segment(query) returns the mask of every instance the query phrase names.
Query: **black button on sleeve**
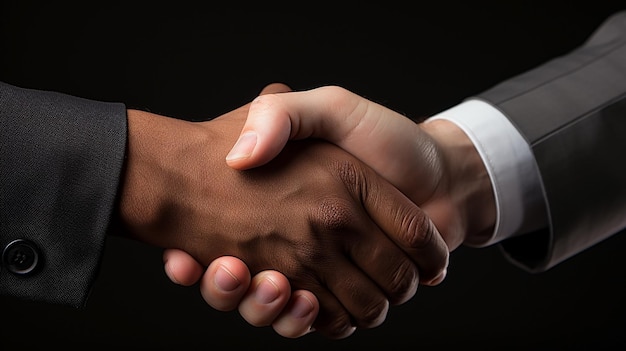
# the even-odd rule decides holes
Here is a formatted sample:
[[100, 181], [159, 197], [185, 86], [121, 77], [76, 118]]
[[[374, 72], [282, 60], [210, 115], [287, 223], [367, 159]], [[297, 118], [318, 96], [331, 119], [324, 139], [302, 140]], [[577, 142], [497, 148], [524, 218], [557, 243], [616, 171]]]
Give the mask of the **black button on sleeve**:
[[41, 259], [39, 251], [36, 245], [29, 241], [20, 239], [10, 242], [4, 249], [2, 256], [2, 261], [5, 268], [6, 269], [11, 272], [18, 275], [23, 275], [31, 273], [37, 269]]

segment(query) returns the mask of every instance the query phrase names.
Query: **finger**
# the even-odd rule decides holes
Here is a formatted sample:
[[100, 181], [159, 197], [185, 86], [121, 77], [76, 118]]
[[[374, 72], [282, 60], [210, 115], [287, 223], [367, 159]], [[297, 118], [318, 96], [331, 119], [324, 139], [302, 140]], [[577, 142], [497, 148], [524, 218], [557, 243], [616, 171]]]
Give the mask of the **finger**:
[[[313, 96], [308, 92], [296, 92], [287, 97], [277, 94], [260, 94], [250, 105], [246, 121], [239, 138], [226, 158], [227, 164], [236, 169], [247, 169], [265, 164], [278, 155], [289, 139], [305, 138], [316, 135], [316, 125], [324, 123], [324, 116], [328, 115], [329, 106], [339, 106], [351, 108], [345, 104], [331, 104], [324, 98], [334, 96], [326, 93], [316, 101], [311, 101]], [[349, 126], [338, 122], [338, 128], [349, 128]], [[290, 102], [294, 98], [298, 103]], [[312, 90], [317, 92], [326, 90]], [[318, 130], [317, 134], [324, 134]]]
[[166, 274], [172, 282], [180, 285], [187, 286], [193, 285], [200, 280], [204, 270], [202, 265], [191, 256], [184, 251], [176, 249], [166, 249], [163, 253], [164, 269]]
[[[385, 181], [375, 182], [375, 173], [366, 174], [372, 170], [366, 170], [366, 173], [360, 181], [362, 185], [355, 196], [360, 196], [368, 214], [386, 235], [418, 266], [420, 283], [433, 285], [444, 277], [449, 261], [449, 251], [445, 242], [429, 216], [391, 184]], [[400, 274], [408, 271], [408, 265], [400, 259], [395, 270], [383, 267], [381, 272], [376, 265], [371, 273], [375, 277], [381, 277], [386, 272], [388, 279], [395, 278], [389, 272]], [[354, 257], [359, 257], [358, 251]]]
[[[251, 167], [241, 167], [242, 162], [245, 162], [246, 154], [255, 147], [257, 140], [256, 133], [251, 133], [245, 132], [246, 128], [244, 125], [244, 132], [241, 133], [235, 145], [226, 158], [226, 162], [232, 167], [242, 169], [249, 168]], [[271, 83], [264, 87], [258, 96], [265, 96], [280, 93], [290, 92], [291, 90], [288, 86], [282, 83]], [[288, 133], [288, 130], [285, 129], [286, 125], [281, 125], [279, 124], [275, 127], [272, 126], [272, 132], [283, 133]], [[278, 150], [271, 155], [267, 155], [270, 159], [278, 154]], [[258, 124], [255, 118], [254, 120], [246, 123], [247, 124]], [[258, 97], [249, 105], [252, 109]], [[285, 145], [283, 143], [276, 146], [281, 148]], [[281, 128], [286, 130], [281, 132]], [[267, 138], [272, 138], [270, 134]]]
[[[377, 279], [361, 269], [365, 266], [371, 266], [381, 264], [384, 262], [373, 262], [369, 261], [366, 265], [360, 265], [359, 262], [355, 262], [334, 258], [333, 261], [333, 271], [329, 274], [324, 276], [324, 280], [332, 292], [346, 310], [351, 317], [351, 322], [349, 326], [344, 326], [345, 332], [354, 327], [367, 329], [376, 327], [382, 324], [386, 318], [389, 308], [389, 301], [386, 294], [375, 281]], [[331, 314], [332, 318], [330, 323], [345, 323], [340, 315]], [[320, 299], [324, 313], [329, 313], [324, 300]], [[354, 241], [365, 240], [369, 240], [369, 238], [356, 237]], [[326, 327], [318, 329], [325, 331], [330, 328]], [[337, 328], [333, 324], [332, 328]]]
[[422, 283], [423, 285], [434, 286], [441, 284], [445, 279], [447, 275], [447, 268], [446, 268], [436, 277], [434, 278], [430, 281], [424, 282]]
[[273, 322], [271, 327], [280, 335], [289, 338], [297, 338], [314, 331], [313, 324], [319, 311], [319, 302], [315, 296], [310, 291], [302, 290], [298, 290], [293, 292], [288, 304]]
[[[321, 276], [305, 272], [288, 278], [292, 287], [297, 287], [299, 294], [304, 294], [314, 305], [313, 313], [318, 315], [314, 318], [313, 328], [317, 333], [330, 339], [343, 339], [353, 334], [356, 329], [357, 321], [352, 315], [359, 312], [359, 304], [374, 305], [373, 301], [385, 301], [384, 297], [376, 285], [348, 260], [347, 256], [342, 252], [336, 252], [336, 256], [329, 258], [328, 262], [332, 262], [332, 266], [327, 266], [331, 269], [320, 269], [331, 273]], [[287, 320], [296, 319], [292, 316], [288, 317], [284, 315], [295, 307], [287, 306], [275, 321], [279, 323], [275, 327], [279, 333], [290, 334]], [[305, 330], [304, 321], [298, 318], [291, 328]], [[369, 296], [376, 293], [377, 298], [353, 299], [352, 295]], [[338, 286], [345, 288], [342, 302], [338, 297]], [[337, 235], [336, 231], [331, 230], [332, 234]], [[349, 306], [350, 302], [358, 307]], [[350, 307], [354, 311], [349, 311], [346, 306]], [[321, 237], [329, 233], [320, 233]], [[290, 301], [295, 299], [295, 292]], [[302, 308], [306, 308], [307, 304], [303, 304]], [[334, 287], [331, 292], [330, 287]]]
[[[321, 335], [329, 339], [342, 339], [346, 338], [354, 333], [356, 329], [355, 323], [351, 315], [340, 302], [335, 295], [325, 288], [319, 289], [316, 287], [311, 287], [307, 290], [312, 292], [319, 302], [319, 310], [316, 318], [313, 324], [313, 329]], [[307, 286], [307, 283], [301, 286]], [[350, 272], [345, 273], [350, 275]]]
[[279, 107], [280, 99], [276, 96], [280, 94], [271, 94], [266, 93], [260, 95], [251, 102], [246, 120], [237, 141], [226, 157], [226, 162], [230, 167], [242, 170], [265, 164], [275, 157], [285, 145], [289, 138], [291, 130], [291, 122], [288, 114], [285, 113], [284, 108]]
[[[353, 263], [357, 266], [376, 284], [379, 291], [387, 300], [384, 312], [388, 309], [388, 304], [396, 305], [406, 302], [415, 295], [420, 281], [420, 271], [416, 262], [387, 236], [375, 223], [370, 221], [362, 221], [363, 228], [346, 248]], [[370, 289], [367, 298], [373, 301], [377, 297], [374, 293], [375, 291]], [[366, 311], [359, 314], [372, 318], [372, 311]], [[371, 309], [377, 305], [370, 303], [362, 305]], [[384, 319], [382, 304], [379, 318]], [[344, 294], [350, 293], [347, 290]], [[370, 324], [374, 325], [373, 320]]]
[[317, 137], [326, 139], [330, 141], [340, 140], [360, 121], [356, 118], [345, 119], [365, 99], [360, 99], [354, 94], [344, 89], [337, 87], [324, 87], [308, 91], [291, 93], [287, 95], [277, 94], [265, 94], [254, 99], [250, 106], [245, 124], [238, 140], [226, 158], [228, 165], [236, 169], [247, 169], [265, 164], [275, 157], [283, 148], [289, 139], [299, 139], [311, 137]]
[[236, 309], [249, 288], [251, 279], [249, 270], [245, 263], [236, 257], [228, 256], [224, 256], [218, 258], [211, 262], [202, 278], [200, 286], [200, 291], [202, 296], [207, 303], [214, 308], [221, 311], [230, 311]]
[[[326, 261], [333, 262], [331, 269], [324, 270], [320, 279], [336, 297], [352, 317], [356, 328], [370, 328], [378, 326], [385, 320], [391, 301], [397, 303], [405, 301], [414, 295], [418, 284], [418, 269], [408, 256], [390, 239], [370, 217], [364, 207], [354, 205], [345, 199], [352, 197], [360, 204], [364, 195], [358, 193], [364, 189], [361, 185], [364, 181], [373, 182], [377, 179], [385, 184], [391, 186], [374, 173], [368, 173], [373, 179], [366, 179], [359, 167], [348, 163], [331, 161], [333, 165], [340, 164], [336, 173], [345, 184], [348, 194], [324, 200], [310, 217], [314, 219], [314, 228], [320, 237], [336, 237], [338, 232], [342, 235], [337, 238], [344, 246], [340, 246], [336, 252], [327, 250]], [[318, 144], [316, 149], [325, 148], [339, 150], [334, 146], [327, 144]], [[396, 190], [396, 194], [402, 201], [406, 198]], [[319, 298], [323, 308], [325, 301]], [[373, 191], [378, 190], [372, 186]]]
[[259, 95], [272, 94], [280, 93], [289, 92], [292, 90], [289, 86], [283, 83], [277, 83], [279, 82], [275, 83], [271, 83], [267, 85], [263, 88], [259, 94]]
[[410, 197], [420, 190], [414, 179], [430, 179], [421, 176], [433, 155], [430, 140], [426, 134], [422, 132], [416, 123], [407, 117], [340, 87], [327, 86], [311, 90], [284, 94], [264, 94], [258, 97], [251, 103], [244, 126], [238, 140], [227, 157], [227, 164], [231, 167], [242, 170], [259, 166], [268, 162], [278, 154], [289, 140], [315, 137], [327, 140], [352, 154], [368, 165]]
[[253, 277], [249, 288], [238, 307], [240, 315], [250, 324], [254, 326], [269, 326], [277, 317], [288, 303], [291, 296], [291, 287], [287, 278], [282, 274], [278, 272], [269, 270], [258, 273]]

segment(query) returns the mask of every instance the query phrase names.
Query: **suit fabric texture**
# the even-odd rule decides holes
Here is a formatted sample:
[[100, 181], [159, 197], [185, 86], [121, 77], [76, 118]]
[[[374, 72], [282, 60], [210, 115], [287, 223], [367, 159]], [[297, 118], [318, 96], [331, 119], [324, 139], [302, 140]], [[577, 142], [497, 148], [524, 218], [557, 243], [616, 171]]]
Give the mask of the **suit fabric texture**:
[[622, 230], [626, 225], [626, 163], [622, 154], [626, 151], [626, 43], [626, 11], [612, 16], [580, 47], [567, 54], [504, 82], [477, 96], [494, 105], [508, 117], [530, 145], [539, 168], [549, 221], [548, 229], [515, 237], [502, 243], [504, 253], [517, 264], [531, 271], [543, 271]]
[[36, 269], [26, 274], [15, 274], [9, 269], [5, 250], [0, 271], [0, 294], [38, 301], [64, 304], [79, 307], [85, 303], [100, 261], [107, 231], [112, 221], [125, 152], [126, 138], [126, 111], [123, 104], [98, 102], [59, 93], [20, 88], [0, 82], [0, 131], [2, 135], [0, 146], [0, 248], [4, 249], [15, 240], [25, 240], [39, 251], [39, 261]]

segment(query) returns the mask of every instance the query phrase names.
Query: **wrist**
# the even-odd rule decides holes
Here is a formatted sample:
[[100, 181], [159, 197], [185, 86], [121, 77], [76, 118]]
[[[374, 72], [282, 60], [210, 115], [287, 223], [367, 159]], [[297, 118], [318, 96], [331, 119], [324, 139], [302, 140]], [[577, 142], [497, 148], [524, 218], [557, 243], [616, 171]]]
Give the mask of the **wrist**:
[[446, 201], [439, 201], [448, 208], [436, 208], [440, 213], [444, 211], [448, 214], [446, 220], [456, 225], [448, 225], [448, 230], [454, 233], [442, 233], [451, 250], [459, 246], [464, 242], [478, 236], [492, 236], [496, 221], [496, 205], [491, 180], [482, 158], [472, 141], [463, 130], [454, 123], [448, 120], [438, 119], [419, 124], [425, 132], [431, 136], [440, 152], [443, 168], [441, 185], [439, 189], [440, 195]]
[[163, 230], [163, 226], [172, 223], [177, 201], [173, 196], [178, 192], [175, 188], [181, 181], [179, 176], [183, 169], [180, 161], [186, 148], [197, 138], [190, 122], [167, 117], [139, 110], [127, 110], [128, 124], [128, 142], [125, 168], [122, 179], [122, 185], [118, 210], [120, 223], [125, 236], [155, 246], [167, 248], [177, 246], [172, 241], [171, 236], [166, 235], [169, 231]]
[[149, 123], [148, 119], [159, 117], [147, 112], [128, 109], [127, 113], [128, 125], [128, 138], [126, 160], [120, 195], [119, 214], [120, 224], [124, 230], [125, 236], [132, 238], [137, 238], [138, 228], [150, 228], [156, 220], [159, 206], [158, 204], [164, 202], [161, 183], [155, 173], [148, 177], [151, 161], [154, 154], [160, 152], [156, 149], [160, 143], [150, 143], [150, 136], [155, 134], [151, 129], [156, 125]]

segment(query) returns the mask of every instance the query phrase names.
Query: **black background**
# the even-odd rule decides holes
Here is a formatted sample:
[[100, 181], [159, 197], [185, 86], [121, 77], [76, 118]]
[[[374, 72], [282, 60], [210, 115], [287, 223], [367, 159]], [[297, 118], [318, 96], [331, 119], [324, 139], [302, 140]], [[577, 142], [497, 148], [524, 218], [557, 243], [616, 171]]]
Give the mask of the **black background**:
[[[299, 3], [292, 12], [215, 12], [210, 3], [193, 7], [180, 2], [134, 6], [121, 2], [86, 2], [65, 6], [52, 2], [3, 1], [0, 10], [0, 80], [23, 87], [54, 90], [96, 100], [125, 102], [128, 106], [183, 119], [198, 120], [215, 117], [249, 102], [266, 84], [280, 80], [298, 90], [336, 83], [417, 120], [442, 110], [505, 79], [577, 47], [610, 14], [625, 7], [622, 2], [564, 2], [565, 6], [548, 6], [529, 1], [492, 7], [448, 3], [381, 8], [355, 4], [347, 13], [318, 3]], [[292, 340], [278, 336], [272, 329], [251, 327], [235, 312], [216, 312], [204, 303], [197, 288], [172, 285], [162, 270], [161, 250], [119, 238], [109, 238], [99, 276], [87, 306], [82, 310], [0, 298], [0, 346], [83, 348], [101, 346], [155, 349], [216, 348], [293, 350], [398, 349], [439, 349], [454, 346], [484, 349], [622, 349], [626, 346], [626, 236], [619, 234], [543, 273], [531, 275], [507, 262], [495, 246], [483, 249], [460, 248], [452, 254], [448, 279], [439, 287], [421, 287], [412, 301], [390, 309], [387, 320], [378, 328], [358, 331], [348, 339], [332, 341], [315, 334]]]

